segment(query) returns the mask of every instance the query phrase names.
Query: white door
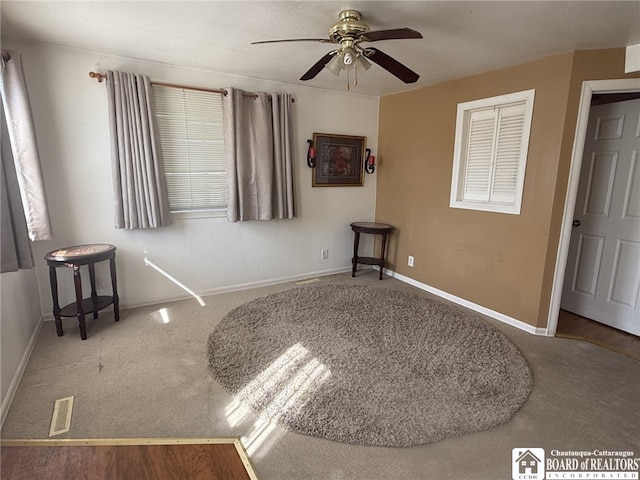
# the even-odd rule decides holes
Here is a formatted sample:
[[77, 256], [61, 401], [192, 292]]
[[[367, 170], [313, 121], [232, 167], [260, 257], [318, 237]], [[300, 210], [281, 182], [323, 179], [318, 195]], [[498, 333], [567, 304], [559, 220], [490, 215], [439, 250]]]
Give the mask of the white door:
[[561, 308], [636, 335], [640, 335], [640, 311], [639, 307], [640, 285], [640, 99], [591, 107], [575, 209], [574, 221], [564, 282]]

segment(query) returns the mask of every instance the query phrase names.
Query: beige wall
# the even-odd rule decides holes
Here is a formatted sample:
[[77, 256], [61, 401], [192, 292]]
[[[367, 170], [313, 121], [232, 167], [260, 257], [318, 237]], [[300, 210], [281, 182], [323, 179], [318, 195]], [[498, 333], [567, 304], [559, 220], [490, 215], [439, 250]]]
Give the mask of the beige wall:
[[[577, 52], [569, 53], [383, 98], [380, 103], [379, 156], [376, 220], [394, 225], [398, 230], [392, 235], [388, 255], [391, 269], [413, 279], [537, 327], [546, 326], [549, 299], [581, 84], [583, 80], [595, 78], [621, 78], [624, 61], [624, 49], [611, 51]], [[449, 201], [457, 103], [535, 88], [535, 100], [521, 215], [510, 215], [449, 208]], [[414, 267], [407, 267], [407, 255], [415, 256]], [[600, 67], [589, 67], [593, 62], [598, 62]]]

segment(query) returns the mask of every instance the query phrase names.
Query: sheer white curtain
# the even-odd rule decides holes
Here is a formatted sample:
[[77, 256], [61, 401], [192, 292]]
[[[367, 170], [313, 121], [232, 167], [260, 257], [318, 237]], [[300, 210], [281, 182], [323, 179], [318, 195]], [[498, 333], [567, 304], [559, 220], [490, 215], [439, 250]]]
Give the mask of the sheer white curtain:
[[295, 214], [291, 127], [291, 96], [287, 94], [275, 94], [269, 95], [263, 92], [248, 94], [242, 90], [227, 88], [227, 95], [223, 97], [223, 118], [225, 141], [225, 152], [228, 183], [228, 220], [233, 221], [264, 220], [293, 218]]
[[44, 186], [35, 134], [20, 55], [17, 51], [2, 51], [0, 82], [0, 93], [3, 115], [2, 124], [2, 175], [0, 201], [1, 199], [1, 243], [2, 257], [1, 272], [14, 271], [23, 268], [31, 268], [33, 264], [30, 241], [46, 240], [52, 237]]
[[1, 237], [0, 253], [1, 255], [0, 272], [10, 272], [34, 267], [30, 240], [20, 194], [11, 147], [8, 141], [8, 135], [4, 113], [0, 111], [1, 130], [0, 134], [1, 142], [1, 166], [0, 175], [1, 179], [0, 190], [0, 217], [1, 223], [0, 227]]
[[133, 229], [154, 228], [172, 223], [158, 135], [155, 125], [155, 109], [149, 76], [116, 71], [107, 71], [107, 83], [111, 137], [112, 167], [115, 208], [115, 228]]

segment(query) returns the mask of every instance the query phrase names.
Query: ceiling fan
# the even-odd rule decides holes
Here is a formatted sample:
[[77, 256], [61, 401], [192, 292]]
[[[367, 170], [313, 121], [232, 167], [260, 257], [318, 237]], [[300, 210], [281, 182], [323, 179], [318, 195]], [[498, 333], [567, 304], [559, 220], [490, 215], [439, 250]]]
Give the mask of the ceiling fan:
[[304, 81], [312, 79], [325, 67], [338, 76], [343, 69], [348, 73], [354, 69], [354, 83], [357, 84], [357, 78], [358, 70], [367, 70], [371, 67], [370, 60], [382, 67], [401, 80], [406, 83], [414, 83], [419, 79], [419, 75], [395, 59], [376, 48], [360, 46], [361, 43], [395, 39], [416, 39], [423, 38], [419, 32], [409, 28], [405, 28], [371, 31], [366, 23], [362, 22], [360, 12], [351, 9], [341, 11], [338, 16], [339, 21], [329, 28], [329, 38], [309, 38], [274, 40], [270, 40], [251, 42], [253, 44], [308, 41], [326, 43], [339, 44], [340, 47], [326, 54], [299, 79]]

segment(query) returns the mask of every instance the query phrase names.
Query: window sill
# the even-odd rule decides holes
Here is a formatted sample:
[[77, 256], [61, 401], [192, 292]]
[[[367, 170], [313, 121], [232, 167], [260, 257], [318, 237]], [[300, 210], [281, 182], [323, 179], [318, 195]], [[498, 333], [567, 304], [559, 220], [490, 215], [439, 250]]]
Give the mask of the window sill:
[[171, 212], [175, 219], [189, 219], [212, 218], [227, 218], [227, 209], [217, 209], [215, 210], [189, 211], [185, 211]]
[[521, 209], [519, 204], [507, 204], [461, 201], [459, 200], [450, 202], [450, 208], [455, 208], [490, 212], [516, 215], [520, 215], [520, 211]]

